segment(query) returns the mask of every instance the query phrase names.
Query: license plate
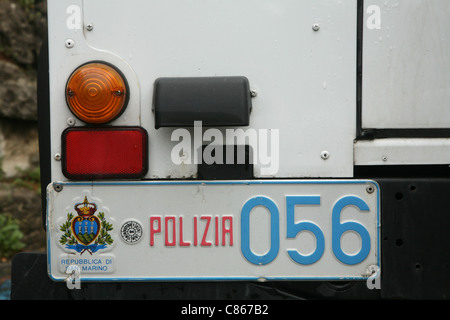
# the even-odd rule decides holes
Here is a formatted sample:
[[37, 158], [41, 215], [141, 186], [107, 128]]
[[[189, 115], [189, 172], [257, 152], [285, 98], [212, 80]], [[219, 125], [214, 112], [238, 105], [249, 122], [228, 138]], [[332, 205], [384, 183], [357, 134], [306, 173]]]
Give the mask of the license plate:
[[66, 280], [69, 271], [78, 268], [80, 279], [88, 281], [111, 280], [129, 281], [142, 280], [316, 280], [344, 279], [351, 280], [367, 279], [375, 267], [380, 267], [380, 228], [379, 187], [374, 181], [348, 180], [262, 180], [246, 181], [194, 181], [71, 183], [50, 184], [47, 191], [48, 207], [47, 217], [49, 274], [53, 280]]

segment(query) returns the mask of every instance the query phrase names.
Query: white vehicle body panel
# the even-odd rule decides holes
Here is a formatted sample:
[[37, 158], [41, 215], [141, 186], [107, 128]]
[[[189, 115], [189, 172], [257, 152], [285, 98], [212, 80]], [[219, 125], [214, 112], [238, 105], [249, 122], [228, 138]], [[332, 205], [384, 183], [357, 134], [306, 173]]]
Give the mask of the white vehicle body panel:
[[[196, 176], [196, 165], [177, 166], [171, 163], [170, 152], [176, 143], [171, 141], [172, 128], [155, 129], [152, 102], [154, 81], [159, 77], [247, 76], [251, 87], [256, 93], [248, 129], [279, 129], [279, 169], [268, 177], [351, 177], [353, 173], [353, 141], [355, 137], [356, 25], [356, 1], [258, 1], [254, 0], [242, 1], [130, 1], [125, 3], [105, 0], [101, 1], [49, 1], [49, 34], [52, 131], [52, 150], [54, 154], [59, 152], [58, 140], [68, 118], [72, 116], [64, 99], [64, 87], [69, 76], [80, 64], [93, 60], [103, 60], [115, 64], [128, 78], [131, 94], [130, 103], [125, 114], [112, 125], [141, 125], [148, 131], [150, 156], [148, 178], [180, 178]], [[71, 6], [81, 9], [80, 29], [69, 29], [67, 24], [73, 23]], [[52, 174], [55, 180], [63, 180], [59, 164], [55, 161]], [[255, 164], [255, 177], [263, 177], [260, 166]], [[325, 162], [321, 157], [322, 151], [328, 151], [330, 156]], [[74, 41], [72, 49], [64, 46], [68, 38]], [[316, 33], [311, 27], [317, 22], [321, 29]], [[86, 24], [93, 24], [93, 31], [85, 31]]]

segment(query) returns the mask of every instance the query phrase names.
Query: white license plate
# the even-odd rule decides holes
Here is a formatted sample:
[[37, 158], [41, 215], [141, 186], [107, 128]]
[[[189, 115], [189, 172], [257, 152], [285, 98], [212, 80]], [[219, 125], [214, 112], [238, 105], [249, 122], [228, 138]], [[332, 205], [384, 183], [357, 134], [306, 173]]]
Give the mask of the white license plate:
[[109, 280], [216, 280], [353, 279], [367, 279], [372, 269], [380, 266], [380, 228], [379, 187], [374, 181], [346, 180], [277, 180], [249, 181], [207, 181], [76, 183], [65, 183], [48, 186], [48, 212], [47, 216], [49, 275], [54, 281], [67, 279], [66, 268], [78, 267], [80, 279], [88, 281]]

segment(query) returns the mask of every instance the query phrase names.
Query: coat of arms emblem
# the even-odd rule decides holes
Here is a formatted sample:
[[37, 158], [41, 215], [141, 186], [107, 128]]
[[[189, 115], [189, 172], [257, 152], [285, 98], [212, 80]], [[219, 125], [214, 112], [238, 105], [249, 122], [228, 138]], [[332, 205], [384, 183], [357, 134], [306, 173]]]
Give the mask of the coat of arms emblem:
[[60, 243], [68, 249], [76, 250], [80, 255], [87, 251], [87, 252], [91, 254], [112, 244], [113, 240], [108, 232], [113, 230], [113, 225], [106, 221], [105, 216], [103, 212], [99, 212], [97, 216], [95, 214], [97, 210], [97, 205], [88, 201], [87, 196], [86, 195], [83, 202], [75, 204], [74, 208], [78, 215], [76, 216], [69, 212], [65, 223], [60, 226], [60, 229], [63, 233], [60, 239]]

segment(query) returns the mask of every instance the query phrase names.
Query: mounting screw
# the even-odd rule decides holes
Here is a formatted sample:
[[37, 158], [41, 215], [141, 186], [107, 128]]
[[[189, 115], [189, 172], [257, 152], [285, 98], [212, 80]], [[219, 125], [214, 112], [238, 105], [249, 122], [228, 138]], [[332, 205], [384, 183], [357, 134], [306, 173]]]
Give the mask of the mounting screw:
[[320, 28], [319, 24], [315, 23], [316, 24], [313, 24], [312, 28], [314, 31], [318, 31]]
[[371, 185], [367, 186], [366, 189], [367, 193], [372, 194], [374, 191], [375, 190], [373, 186]]
[[53, 187], [56, 192], [60, 192], [64, 189], [63, 188], [62, 184], [58, 183], [53, 183]]
[[86, 25], [86, 30], [88, 31], [92, 31], [94, 27], [92, 23], [90, 23]]
[[75, 119], [70, 117], [69, 119], [68, 117], [67, 121], [66, 119], [67, 125], [72, 126], [76, 125], [75, 124]]
[[60, 153], [56, 153], [54, 156], [54, 159], [58, 161], [62, 160], [61, 159], [61, 154]]
[[382, 161], [387, 161], [388, 159], [389, 158], [385, 155], [382, 156]]
[[326, 160], [330, 157], [330, 153], [327, 151], [322, 151], [321, 154], [321, 158], [325, 160]]
[[251, 90], [250, 93], [251, 97], [256, 97], [257, 95], [257, 91], [255, 90]]
[[66, 49], [67, 48], [73, 48], [75, 44], [75, 41], [71, 39], [67, 39], [65, 42]]

